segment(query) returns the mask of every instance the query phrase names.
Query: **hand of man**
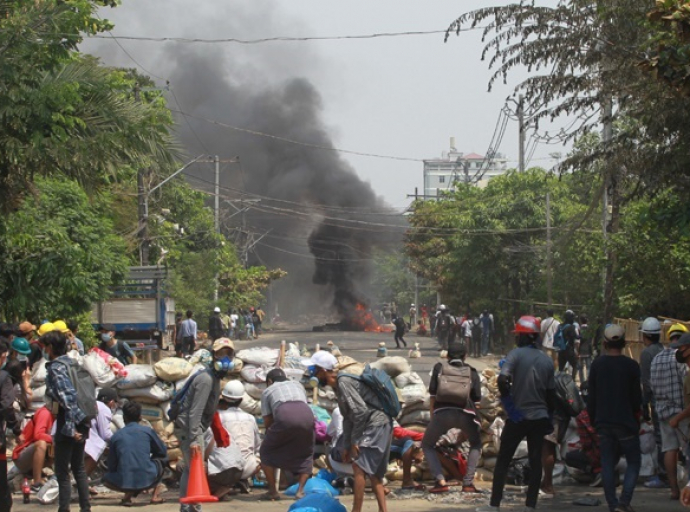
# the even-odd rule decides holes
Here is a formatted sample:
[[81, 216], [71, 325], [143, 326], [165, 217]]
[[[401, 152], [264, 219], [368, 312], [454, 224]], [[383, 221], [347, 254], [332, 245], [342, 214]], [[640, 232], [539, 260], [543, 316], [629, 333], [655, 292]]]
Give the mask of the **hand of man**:
[[78, 442], [82, 441], [83, 440], [83, 436], [81, 433], [77, 432], [75, 432], [74, 436], [74, 440]]
[[354, 460], [358, 459], [359, 455], [359, 446], [357, 445], [352, 445], [350, 449], [350, 456], [352, 460]]
[[344, 449], [342, 453], [343, 462], [346, 463], [351, 463], [352, 461], [350, 457], [350, 455], [349, 450], [345, 449]]
[[681, 495], [680, 500], [681, 502], [684, 506], [689, 507], [690, 505], [690, 487], [686, 486], [681, 491]]
[[670, 426], [675, 429], [676, 428], [678, 428], [679, 422], [678, 417], [677, 415], [670, 418], [669, 423]]

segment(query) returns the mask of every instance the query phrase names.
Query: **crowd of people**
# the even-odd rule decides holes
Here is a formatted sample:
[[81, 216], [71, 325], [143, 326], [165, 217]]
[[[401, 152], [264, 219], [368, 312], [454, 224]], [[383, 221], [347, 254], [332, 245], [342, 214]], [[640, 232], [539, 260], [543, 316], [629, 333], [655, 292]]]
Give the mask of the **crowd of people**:
[[[235, 345], [225, 329], [212, 333], [211, 358], [178, 389], [168, 412], [182, 455], [179, 477], [180, 497], [187, 496], [191, 459], [197, 454], [205, 458], [211, 493], [220, 498], [247, 490], [250, 480], [262, 471], [267, 485], [266, 500], [281, 500], [279, 472], [295, 477], [297, 498], [302, 497], [313, 470], [317, 443], [325, 443], [330, 469], [351, 486], [354, 496], [352, 512], [361, 512], [367, 479], [381, 512], [387, 512], [386, 474], [391, 460], [402, 461], [402, 489], [422, 490], [426, 487], [412, 478], [412, 465], [426, 459], [435, 484], [427, 490], [436, 494], [449, 492], [454, 479], [465, 493], [480, 493], [474, 481], [482, 446], [479, 404], [483, 398], [479, 374], [467, 361], [468, 356], [483, 354], [482, 336], [452, 338], [442, 323], [447, 314], [442, 310], [434, 327], [437, 334], [447, 332], [444, 359], [433, 367], [429, 384], [430, 420], [423, 433], [398, 426], [397, 398], [386, 392], [391, 377], [366, 365], [348, 366], [328, 350], [319, 350], [304, 362], [306, 380], [333, 390], [338, 401], [326, 433], [319, 431], [304, 383], [292, 380], [281, 367], [269, 370], [261, 398], [262, 436], [255, 418], [239, 409], [247, 393], [241, 380], [226, 380], [235, 363]], [[525, 508], [533, 511], [539, 499], [554, 496], [553, 469], [570, 422], [576, 424], [580, 443], [564, 457], [566, 464], [589, 476], [593, 486], [602, 486], [610, 512], [629, 512], [641, 468], [640, 423], [646, 420], [653, 422], [659, 456], [655, 474], [643, 485], [668, 488], [670, 498], [690, 505], [690, 487], [679, 489], [677, 462], [687, 457], [687, 428], [690, 423], [690, 334], [682, 323], [665, 329], [670, 345], [661, 345], [663, 327], [656, 318], [647, 318], [640, 327], [645, 347], [638, 362], [622, 354], [626, 343], [624, 328], [612, 324], [590, 334], [587, 319], [567, 310], [561, 322], [548, 310], [545, 320], [525, 315], [515, 323], [515, 346], [501, 362], [497, 383], [505, 418], [495, 465], [489, 505], [477, 509], [481, 512], [498, 512], [515, 452], [525, 439], [529, 464]], [[52, 465], [57, 480], [59, 512], [68, 512], [74, 478], [82, 512], [90, 510], [90, 478], [99, 460], [106, 461], [102, 484], [123, 494], [121, 505], [130, 506], [138, 495], [146, 491], [152, 504], [162, 503], [163, 478], [167, 467], [167, 448], [152, 428], [141, 424], [142, 408], [136, 401], [120, 401], [114, 389], [97, 389], [67, 352], [84, 348], [67, 322], [55, 321], [37, 327], [25, 321], [17, 326], [0, 325], [0, 442], [7, 449], [6, 432], [17, 437], [12, 456], [14, 472], [30, 478], [35, 493], [45, 484], [42, 469]], [[41, 358], [46, 358], [46, 404], [24, 420], [21, 405], [32, 397], [26, 375]], [[114, 326], [102, 325], [99, 331], [100, 348], [127, 365], [137, 361], [130, 347], [116, 339]], [[0, 508], [11, 509], [11, 494], [7, 476], [7, 460], [0, 460]], [[196, 349], [196, 325], [182, 322], [177, 340]], [[617, 468], [622, 455], [626, 461], [620, 494], [616, 490], [619, 478]], [[109, 426], [117, 409], [124, 420], [114, 435]], [[493, 318], [486, 310], [479, 319], [486, 318], [485, 332], [493, 330]], [[199, 505], [182, 504], [182, 512], [198, 511]]]

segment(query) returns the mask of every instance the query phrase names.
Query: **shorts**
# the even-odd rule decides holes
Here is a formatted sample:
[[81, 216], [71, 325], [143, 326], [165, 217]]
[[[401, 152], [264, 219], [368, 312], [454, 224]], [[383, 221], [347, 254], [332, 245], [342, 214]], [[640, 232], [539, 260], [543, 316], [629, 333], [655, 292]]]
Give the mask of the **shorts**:
[[686, 436], [688, 432], [688, 428], [690, 424], [690, 419], [681, 421], [677, 429], [673, 429], [670, 425], [668, 420], [663, 420], [659, 422], [661, 437], [661, 451], [664, 453], [668, 451], [677, 450], [683, 447], [687, 444], [687, 439], [683, 437]]
[[24, 448], [17, 459], [14, 460], [14, 464], [19, 470], [22, 474], [26, 474], [32, 472], [33, 468], [33, 457], [36, 449], [36, 445], [37, 444], [33, 443], [25, 448]]

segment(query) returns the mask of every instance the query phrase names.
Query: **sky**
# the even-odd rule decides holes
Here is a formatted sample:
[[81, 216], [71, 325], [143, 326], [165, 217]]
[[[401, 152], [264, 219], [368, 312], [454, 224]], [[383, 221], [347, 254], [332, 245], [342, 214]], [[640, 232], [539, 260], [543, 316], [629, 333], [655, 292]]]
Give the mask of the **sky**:
[[[413, 161], [341, 153], [341, 157], [391, 206], [404, 209], [417, 186], [422, 193], [423, 159], [436, 158], [449, 149], [449, 137], [455, 137], [458, 152], [486, 154], [500, 110], [516, 84], [527, 76], [524, 71], [510, 75], [508, 84], [486, 91], [490, 73], [486, 62], [481, 62], [481, 30], [452, 35], [446, 44], [443, 34], [383, 38], [288, 42], [284, 41], [250, 45], [226, 43], [212, 45], [132, 41], [119, 38], [120, 47], [113, 39], [94, 39], [84, 42], [82, 49], [101, 57], [107, 65], [137, 67], [163, 85], [167, 79], [175, 92], [181, 73], [196, 77], [203, 89], [204, 70], [184, 60], [189, 53], [203, 52], [213, 56], [214, 62], [236, 81], [243, 81], [255, 88], [298, 78], [308, 79], [320, 97], [320, 117], [335, 147], [355, 152], [405, 158]], [[346, 36], [378, 33], [444, 30], [460, 15], [475, 8], [495, 5], [502, 0], [434, 0], [426, 2], [406, 0], [347, 1], [321, 0], [196, 0], [125, 0], [115, 9], [103, 9], [100, 14], [115, 23], [114, 36], [131, 36], [254, 39], [276, 37]], [[518, 146], [516, 121], [509, 121], [499, 152], [504, 153], [513, 167], [517, 165]], [[537, 145], [531, 164], [550, 167], [556, 162], [549, 154], [567, 151], [561, 146]], [[189, 118], [181, 128], [203, 137], [210, 130], [226, 130], [205, 121]], [[205, 118], [227, 123], [222, 109], [205, 108]], [[180, 110], [191, 112], [194, 108], [188, 95], [176, 94]], [[234, 157], [215, 148], [222, 158]], [[271, 135], [284, 136], [277, 126]]]

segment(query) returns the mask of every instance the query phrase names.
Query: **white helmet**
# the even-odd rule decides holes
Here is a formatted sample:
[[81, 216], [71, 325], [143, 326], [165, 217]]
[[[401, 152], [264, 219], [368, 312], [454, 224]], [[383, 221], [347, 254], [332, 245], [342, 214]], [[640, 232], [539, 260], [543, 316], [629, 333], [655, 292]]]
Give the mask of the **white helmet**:
[[245, 391], [244, 386], [242, 382], [238, 380], [230, 380], [224, 387], [221, 393], [222, 397], [229, 400], [238, 400], [243, 398]]
[[439, 307], [439, 310], [442, 311], [446, 311], [447, 309], [447, 307], [443, 304], [442, 303]]
[[640, 331], [644, 334], [660, 334], [661, 330], [661, 325], [658, 319], [654, 317], [647, 317], [643, 322]]

